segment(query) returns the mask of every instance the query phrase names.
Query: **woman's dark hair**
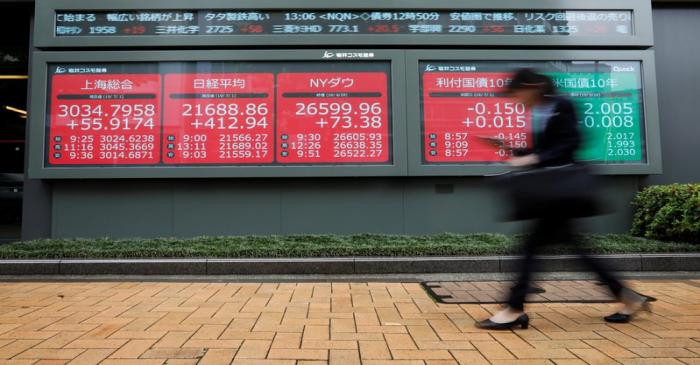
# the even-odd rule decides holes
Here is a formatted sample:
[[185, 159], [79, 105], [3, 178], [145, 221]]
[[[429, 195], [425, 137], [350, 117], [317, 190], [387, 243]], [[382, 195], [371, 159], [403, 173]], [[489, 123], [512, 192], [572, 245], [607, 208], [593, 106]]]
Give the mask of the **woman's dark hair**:
[[545, 75], [536, 72], [528, 68], [523, 68], [514, 73], [511, 83], [508, 87], [507, 92], [512, 92], [516, 90], [527, 89], [539, 89], [541, 98], [542, 97], [556, 94], [556, 88], [552, 79]]

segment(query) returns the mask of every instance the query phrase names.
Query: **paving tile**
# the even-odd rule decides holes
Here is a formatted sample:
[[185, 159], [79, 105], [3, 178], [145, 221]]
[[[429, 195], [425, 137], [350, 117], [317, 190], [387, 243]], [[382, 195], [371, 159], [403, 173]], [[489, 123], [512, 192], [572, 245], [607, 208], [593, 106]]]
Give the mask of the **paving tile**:
[[640, 356], [638, 357], [650, 357], [648, 358], [659, 357], [678, 358], [685, 357], [695, 357], [696, 354], [683, 348], [641, 348], [637, 349], [633, 348], [629, 349]]
[[336, 340], [332, 341], [318, 340], [306, 340], [302, 342], [301, 347], [303, 349], [333, 349], [358, 350], [358, 341], [346, 341]]
[[37, 345], [33, 348], [56, 348], [54, 349], [62, 348], [76, 339], [84, 335], [84, 332], [70, 331], [61, 332]]
[[139, 358], [146, 359], [160, 359], [164, 358], [169, 359], [198, 359], [203, 357], [205, 353], [205, 350], [200, 348], [175, 348], [171, 349], [163, 348], [157, 349], [152, 349], [145, 352]]
[[151, 340], [133, 339], [124, 345], [111, 355], [110, 354], [110, 359], [137, 359], [145, 352], [157, 341]]
[[388, 346], [391, 350], [413, 350], [417, 349], [416, 345], [411, 336], [407, 334], [398, 334], [388, 333], [384, 335]]
[[451, 353], [460, 365], [488, 365], [490, 364], [486, 359], [479, 351], [473, 350], [454, 350], [456, 351], [451, 351]]
[[446, 350], [392, 350], [392, 355], [394, 359], [404, 359], [408, 360], [413, 359], [423, 360], [434, 359], [452, 359], [451, 354]]
[[676, 359], [670, 358], [638, 358], [634, 359], [620, 359], [621, 363], [625, 365], [683, 365], [683, 362]]
[[182, 347], [183, 344], [187, 342], [188, 339], [192, 337], [193, 333], [191, 332], [185, 332], [173, 331], [169, 332], [153, 345], [154, 348], [169, 348]]
[[89, 349], [82, 353], [71, 361], [66, 364], [71, 365], [95, 365], [100, 363], [112, 353], [115, 351], [112, 349]]
[[100, 365], [162, 365], [166, 363], [166, 359], [110, 359], [109, 358], [100, 363]]
[[361, 359], [366, 360], [384, 360], [391, 359], [391, 354], [389, 350], [385, 341], [359, 341], [359, 344]]
[[240, 340], [189, 340], [180, 347], [185, 348], [197, 348], [220, 349], [238, 349], [244, 341]]
[[286, 360], [264, 359], [234, 359], [231, 365], [295, 365], [295, 360]]
[[328, 350], [312, 349], [270, 349], [268, 356], [269, 359], [279, 359], [302, 360], [328, 360]]
[[272, 343], [271, 348], [279, 348], [296, 349], [300, 348], [302, 335], [301, 333], [277, 333]]
[[614, 342], [610, 340], [584, 340], [587, 344], [608, 356], [614, 359], [629, 358], [633, 358], [640, 356], [626, 349]]
[[329, 365], [361, 365], [360, 355], [357, 350], [349, 350], [331, 349], [329, 352]]
[[501, 360], [514, 359], [515, 357], [504, 347], [499, 343], [495, 341], [474, 341], [472, 344], [476, 347], [478, 351], [484, 355], [489, 361], [494, 360]]
[[598, 364], [602, 365], [615, 364], [620, 364], [617, 361], [609, 357], [603, 353], [595, 349], [572, 349], [571, 352], [572, 352], [581, 359], [590, 364]]
[[125, 345], [129, 340], [125, 339], [78, 339], [64, 346], [64, 348], [91, 349], [118, 349]]
[[14, 359], [59, 359], [72, 360], [86, 350], [80, 349], [30, 349], [14, 357]]
[[272, 341], [266, 340], [244, 340], [236, 355], [236, 359], [265, 359], [270, 348]]

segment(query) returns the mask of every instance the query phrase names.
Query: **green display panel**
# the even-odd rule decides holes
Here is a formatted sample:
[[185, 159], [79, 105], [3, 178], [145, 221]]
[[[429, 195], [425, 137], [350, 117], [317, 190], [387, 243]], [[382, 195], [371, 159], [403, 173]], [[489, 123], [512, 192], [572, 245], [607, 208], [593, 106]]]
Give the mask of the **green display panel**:
[[[512, 148], [536, 149], [538, 135], [544, 128], [540, 118], [533, 118], [532, 110], [505, 95], [505, 91], [516, 69], [532, 68], [550, 76], [558, 90], [558, 96], [573, 100], [584, 141], [578, 153], [578, 159], [597, 164], [643, 164], [647, 162], [641, 61], [489, 61], [420, 61], [420, 101], [422, 160], [423, 165], [480, 164], [503, 165], [513, 155]], [[486, 141], [484, 137], [505, 140], [506, 148], [500, 148]]]
[[606, 62], [590, 62], [572, 63], [568, 72], [549, 72], [560, 92], [571, 97], [575, 101], [581, 129], [585, 137], [584, 144], [578, 155], [579, 159], [600, 163], [641, 163], [646, 161], [643, 102], [640, 78], [640, 62], [631, 62], [610, 61]]

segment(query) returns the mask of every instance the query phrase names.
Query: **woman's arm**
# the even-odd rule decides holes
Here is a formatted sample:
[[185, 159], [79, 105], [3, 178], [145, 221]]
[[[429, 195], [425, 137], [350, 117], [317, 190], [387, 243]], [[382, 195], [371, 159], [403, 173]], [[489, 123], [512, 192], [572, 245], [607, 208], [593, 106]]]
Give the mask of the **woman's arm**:
[[566, 160], [573, 163], [573, 157], [580, 144], [581, 140], [580, 134], [578, 128], [578, 122], [574, 108], [571, 102], [565, 99], [559, 100], [555, 109], [555, 115], [549, 119], [546, 134], [547, 142], [536, 149], [538, 163], [546, 165], [551, 162]]

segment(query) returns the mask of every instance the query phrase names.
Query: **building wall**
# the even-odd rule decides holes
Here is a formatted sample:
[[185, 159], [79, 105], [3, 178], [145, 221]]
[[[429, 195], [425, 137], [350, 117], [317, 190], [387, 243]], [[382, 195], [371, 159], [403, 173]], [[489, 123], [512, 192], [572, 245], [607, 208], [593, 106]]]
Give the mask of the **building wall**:
[[687, 4], [683, 5], [658, 5], [654, 7], [653, 14], [659, 109], [660, 115], [662, 153], [664, 174], [645, 179], [644, 184], [658, 184], [700, 182], [700, 163], [697, 157], [697, 146], [700, 139], [700, 114], [698, 110], [700, 95], [700, 4]]
[[[138, 237], [256, 234], [320, 233], [376, 233], [419, 234], [446, 232], [515, 232], [519, 225], [502, 223], [498, 220], [501, 204], [489, 188], [487, 178], [465, 177], [461, 178], [384, 178], [258, 179], [146, 180], [53, 181], [43, 185], [42, 197], [25, 206], [25, 238], [43, 236], [49, 231], [52, 237]], [[694, 3], [681, 7], [665, 5], [655, 7], [656, 56], [661, 122], [664, 174], [650, 177], [622, 176], [607, 177], [606, 197], [617, 212], [585, 221], [585, 230], [599, 232], [627, 232], [631, 219], [630, 200], [642, 184], [700, 181], [700, 165], [690, 150], [700, 135], [700, 122], [694, 109], [700, 94], [700, 71], [696, 69], [700, 55], [700, 29], [696, 26], [700, 20], [700, 9]]]

